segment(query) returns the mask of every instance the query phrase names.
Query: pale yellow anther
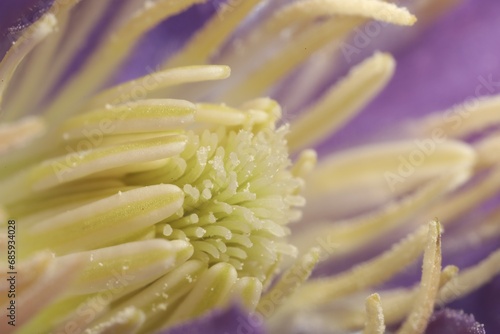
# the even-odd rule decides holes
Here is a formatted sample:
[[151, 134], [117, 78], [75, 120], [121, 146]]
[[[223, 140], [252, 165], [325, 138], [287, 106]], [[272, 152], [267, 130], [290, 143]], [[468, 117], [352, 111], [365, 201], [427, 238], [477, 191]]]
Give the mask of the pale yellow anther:
[[399, 25], [413, 25], [417, 20], [415, 16], [408, 12], [407, 8], [402, 8], [390, 3], [377, 0], [354, 0], [350, 1], [336, 0], [309, 0], [307, 1], [301, 1], [291, 4], [279, 11], [267, 22], [263, 25], [263, 29], [269, 32], [275, 32], [301, 22], [313, 20], [319, 17], [323, 17], [335, 15], [360, 16], [369, 19], [374, 19], [383, 22], [391, 23]]
[[306, 283], [300, 287], [296, 294], [291, 297], [293, 301], [289, 304], [292, 309], [301, 305], [301, 307], [310, 307], [324, 305], [334, 300], [347, 295], [382, 283], [390, 278], [405, 267], [418, 258], [425, 246], [425, 242], [428, 231], [428, 227], [422, 227], [395, 245], [389, 250], [373, 259], [358, 265], [348, 271], [329, 278], [313, 280]]
[[[400, 324], [410, 312], [420, 290], [420, 285], [409, 288], [397, 288], [380, 292], [381, 303], [382, 305], [385, 324], [389, 326]], [[354, 310], [349, 310], [344, 314], [342, 315], [342, 319], [336, 319], [344, 329], [354, 330], [363, 327], [364, 321], [362, 315], [366, 312], [359, 307]], [[458, 271], [458, 268], [454, 266], [446, 266], [441, 273], [440, 278], [439, 287], [441, 288], [457, 275]], [[340, 300], [339, 303], [340, 303], [345, 300]], [[437, 303], [439, 303], [439, 299], [437, 299]]]
[[181, 189], [173, 185], [160, 184], [116, 193], [111, 196], [51, 216], [47, 219], [34, 220], [29, 218], [24, 221], [26, 227], [22, 230], [21, 241], [27, 244], [23, 252], [50, 247], [53, 252], [59, 255], [84, 250], [89, 250], [114, 244], [118, 241], [134, 235], [173, 215], [182, 207], [184, 195]]
[[429, 229], [426, 248], [424, 253], [422, 273], [422, 277], [419, 292], [415, 299], [412, 310], [397, 333], [400, 334], [423, 334], [427, 325], [428, 321], [433, 312], [440, 282], [441, 264], [441, 230], [439, 222], [434, 221], [429, 224]]
[[352, 252], [407, 222], [410, 218], [423, 212], [434, 202], [450, 191], [454, 189], [463, 183], [463, 176], [460, 172], [433, 181], [418, 189], [413, 193], [405, 197], [398, 201], [394, 201], [382, 207], [378, 210], [346, 220], [333, 222], [329, 221], [322, 224], [311, 225], [308, 229], [300, 234], [294, 241], [302, 249], [306, 249], [311, 245], [317, 243], [330, 245], [335, 247], [335, 251], [328, 256], [336, 258]]
[[305, 150], [301, 152], [297, 160], [294, 164], [291, 171], [292, 171], [293, 175], [297, 177], [304, 178], [311, 174], [316, 166], [317, 160], [317, 155], [316, 151], [308, 149], [310, 150]]
[[[240, 42], [236, 48], [227, 54], [222, 55], [221, 60], [228, 63], [233, 64], [238, 55], [240, 56], [251, 50], [262, 49], [285, 29], [291, 27], [301, 26], [297, 31], [307, 28], [307, 24], [321, 17], [330, 17], [336, 15], [342, 17], [350, 16], [354, 18], [352, 28], [363, 23], [367, 19], [375, 19], [386, 22], [403, 25], [411, 25], [416, 21], [415, 17], [404, 8], [400, 8], [392, 4], [375, 0], [357, 0], [348, 2], [340, 0], [314, 0], [312, 1], [301, 1], [285, 6], [259, 26]], [[303, 35], [304, 39], [299, 43], [294, 38], [293, 43], [296, 48], [295, 53], [301, 53], [303, 48], [310, 54], [321, 46], [343, 35], [344, 34], [334, 35], [335, 28], [333, 26], [331, 33], [322, 43], [321, 34], [325, 33], [324, 29], [311, 29], [311, 34]], [[341, 25], [346, 23], [340, 19], [334, 21], [336, 25]], [[284, 56], [280, 60], [286, 59], [291, 55], [287, 53], [279, 53]], [[313, 48], [313, 41], [318, 42], [317, 47]], [[312, 44], [303, 43], [310, 39]]]
[[[247, 76], [242, 82], [228, 88], [221, 97], [225, 101], [229, 103], [240, 103], [245, 100], [251, 99], [264, 94], [270, 87], [288, 74], [311, 55], [315, 51], [332, 41], [340, 39], [344, 37], [356, 26], [361, 23], [361, 19], [345, 18], [335, 20], [329, 20], [320, 24], [309, 27], [299, 34], [294, 40], [289, 42], [268, 60], [257, 69]], [[221, 59], [225, 63], [232, 64], [231, 59]]]
[[381, 303], [380, 296], [376, 293], [371, 295], [366, 299], [365, 303], [366, 315], [365, 326], [363, 334], [385, 334], [385, 328], [383, 311]]
[[[306, 217], [311, 207], [313, 215], [319, 212], [330, 212], [327, 205], [322, 204], [324, 197], [335, 198], [337, 202], [336, 210], [343, 212], [348, 212], [383, 204], [414, 189], [433, 177], [452, 170], [462, 175], [461, 180], [457, 178], [457, 184], [463, 183], [468, 178], [475, 161], [475, 152], [469, 145], [454, 141], [448, 141], [440, 143], [413, 141], [400, 141], [391, 143], [368, 145], [340, 152], [325, 158], [307, 180], [306, 196], [309, 200]], [[361, 193], [363, 197], [363, 202], [358, 200]]]
[[[97, 148], [102, 144], [104, 137], [108, 137], [125, 134], [140, 134], [149, 135], [156, 132], [165, 132], [182, 129], [194, 121], [196, 106], [189, 101], [173, 99], [143, 99], [145, 100], [136, 101], [118, 105], [113, 105], [98, 108], [71, 118], [64, 122], [59, 128], [59, 132], [65, 141], [69, 141], [77, 139], [89, 141]], [[139, 139], [140, 138], [134, 137], [130, 141]]]
[[[402, 289], [385, 292], [383, 293], [384, 301], [383, 305], [385, 318], [388, 325], [394, 325], [399, 323], [404, 320], [406, 316], [410, 313], [414, 301], [417, 297], [421, 288], [420, 285], [408, 290]], [[439, 286], [440, 289], [450, 281], [454, 277], [458, 274], [459, 269], [454, 266], [446, 266], [443, 270], [440, 277]], [[439, 298], [437, 298], [436, 303], [440, 302]]]
[[500, 156], [495, 152], [500, 152], [500, 132], [496, 132], [474, 144], [474, 147], [477, 153], [478, 157], [477, 168], [480, 169], [491, 167], [499, 163], [500, 163]]
[[254, 127], [259, 130], [261, 127], [267, 127], [274, 128], [277, 121], [281, 119], [282, 115], [282, 110], [280, 104], [276, 101], [272, 99], [268, 98], [258, 98], [251, 100], [247, 101], [240, 106], [241, 110], [252, 112], [263, 112], [267, 115], [265, 119], [265, 123], [258, 124]]
[[77, 180], [90, 175], [121, 167], [131, 166], [133, 171], [133, 164], [158, 160], [179, 154], [186, 146], [186, 136], [172, 135], [173, 136], [157, 137], [114, 146], [105, 147], [76, 152], [71, 150], [65, 155], [48, 160], [26, 169], [7, 179], [0, 182], [1, 186], [0, 195], [5, 196], [14, 189], [22, 189], [10, 198], [6, 198], [5, 202], [9, 203], [24, 198], [34, 191], [40, 191], [49, 189], [65, 183]]
[[233, 126], [240, 126], [248, 130], [256, 129], [274, 124], [273, 117], [274, 115], [265, 110], [253, 109], [248, 105], [242, 110], [233, 108], [223, 104], [199, 103], [196, 105], [197, 109], [195, 115], [195, 120], [198, 122], [216, 125], [222, 125], [230, 127]]
[[246, 119], [246, 115], [238, 109], [232, 108], [223, 104], [198, 103], [196, 106], [197, 110], [195, 116], [196, 122], [203, 122], [211, 124], [220, 124], [226, 126], [235, 126], [242, 125]]
[[410, 125], [410, 128], [418, 133], [433, 136], [437, 133], [440, 133], [440, 136], [445, 136], [455, 138], [461, 138], [496, 124], [500, 123], [500, 116], [498, 112], [500, 105], [500, 94], [495, 96], [472, 99], [464, 103], [455, 106], [447, 110], [433, 114], [420, 121], [415, 125]]
[[237, 280], [232, 289], [230, 293], [246, 310], [251, 312], [255, 311], [260, 300], [262, 295], [263, 289], [263, 284], [257, 278], [253, 277], [242, 277]]
[[[203, 66], [195, 66], [179, 67], [157, 72], [152, 72], [142, 77], [112, 87], [96, 95], [87, 103], [86, 108], [91, 108], [102, 107], [108, 104], [119, 104], [131, 102], [140, 99], [144, 99], [143, 92], [147, 96], [154, 96], [159, 93], [163, 93], [168, 87], [196, 82], [226, 79], [230, 74], [230, 69], [228, 66], [216, 65], [205, 65]], [[138, 89], [140, 89], [140, 95], [136, 97]]]
[[301, 116], [293, 121], [291, 125], [291, 130], [287, 139], [291, 150], [295, 151], [312, 146], [325, 139], [329, 134], [333, 133], [346, 123], [350, 119], [378, 94], [392, 76], [395, 66], [394, 58], [387, 54], [377, 53], [370, 58], [352, 69], [348, 76], [339, 83], [335, 85], [318, 101], [312, 106], [303, 112]]
[[442, 271], [439, 286], [442, 287], [450, 281], [453, 277], [457, 276], [459, 272], [459, 268], [453, 265], [447, 265]]

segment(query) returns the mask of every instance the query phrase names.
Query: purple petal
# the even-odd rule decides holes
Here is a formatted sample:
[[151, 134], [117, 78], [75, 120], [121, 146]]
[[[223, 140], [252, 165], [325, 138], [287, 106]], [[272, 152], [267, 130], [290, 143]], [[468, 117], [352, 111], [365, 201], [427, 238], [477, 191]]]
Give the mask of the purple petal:
[[160, 334], [218, 334], [241, 333], [264, 334], [263, 319], [249, 316], [238, 307], [232, 307], [224, 311], [219, 310], [212, 313], [207, 316], [202, 317], [163, 332]]
[[483, 325], [479, 324], [474, 318], [474, 316], [463, 313], [465, 312], [451, 309], [444, 309], [434, 313], [430, 320], [429, 324], [426, 331], [426, 334], [484, 334], [486, 333]]
[[2, 58], [11, 45], [17, 38], [17, 32], [35, 21], [49, 8], [53, 1], [54, 0], [2, 0], [0, 3], [0, 59]]

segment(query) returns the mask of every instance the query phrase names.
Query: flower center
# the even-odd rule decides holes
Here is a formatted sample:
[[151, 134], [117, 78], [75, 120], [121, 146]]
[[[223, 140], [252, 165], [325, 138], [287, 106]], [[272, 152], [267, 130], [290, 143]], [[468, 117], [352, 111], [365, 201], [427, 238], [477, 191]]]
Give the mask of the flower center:
[[[276, 121], [279, 117], [279, 106], [270, 99], [259, 99], [248, 102], [241, 110], [215, 104], [194, 104], [180, 100], [137, 100], [90, 111], [68, 119], [16, 154], [9, 155], [0, 179], [1, 193], [6, 211], [20, 222], [19, 242], [24, 245], [19, 254], [20, 261], [35, 261], [46, 249], [53, 253], [58, 266], [64, 267], [81, 261], [84, 267], [67, 294], [73, 298], [96, 298], [104, 291], [113, 291], [114, 308], [94, 326], [99, 326], [120, 316], [120, 312], [130, 311], [127, 304], [144, 304], [144, 312], [153, 312], [144, 326], [161, 326], [160, 314], [171, 324], [196, 316], [217, 305], [229, 302], [230, 296], [239, 295], [250, 308], [255, 307], [262, 290], [279, 272], [280, 261], [286, 256], [295, 257], [297, 250], [286, 241], [289, 222], [300, 218], [298, 207], [304, 206], [304, 199], [299, 194], [303, 182], [292, 173], [285, 136], [288, 132], [288, 126], [276, 127]], [[133, 277], [123, 290], [115, 286], [115, 273]], [[72, 308], [66, 308], [74, 299], [64, 299], [56, 308], [63, 314]], [[131, 293], [135, 302], [120, 302], [120, 298]], [[148, 293], [137, 290], [144, 287], [154, 292]], [[198, 303], [202, 300], [209, 300], [208, 305]], [[185, 282], [177, 277], [187, 277]], [[142, 300], [151, 296], [147, 303]]]
[[176, 214], [156, 225], [156, 235], [170, 240], [188, 240], [194, 247], [194, 257], [212, 265], [219, 262], [229, 262], [237, 269], [240, 275], [256, 277], [263, 282], [269, 277], [282, 254], [292, 255], [295, 249], [284, 242], [282, 238], [288, 234], [287, 226], [293, 205], [302, 204], [302, 198], [293, 195], [299, 185], [287, 169], [290, 163], [284, 138], [285, 128], [273, 132], [269, 128], [254, 133], [248, 130], [221, 128], [213, 131], [189, 132], [186, 149], [177, 157], [169, 158], [165, 165], [158, 170], [136, 173], [126, 176], [126, 182], [135, 185], [145, 185], [163, 183], [175, 184], [183, 190], [185, 195], [183, 207]]

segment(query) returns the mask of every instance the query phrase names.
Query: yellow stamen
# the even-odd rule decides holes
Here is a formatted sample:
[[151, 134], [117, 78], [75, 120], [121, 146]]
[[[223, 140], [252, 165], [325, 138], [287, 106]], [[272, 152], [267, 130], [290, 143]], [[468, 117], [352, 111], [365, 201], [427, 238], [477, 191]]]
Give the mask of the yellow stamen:
[[364, 263], [360, 264], [348, 271], [329, 278], [306, 282], [297, 292], [292, 298], [293, 302], [289, 304], [292, 309], [299, 305], [302, 307], [310, 307], [323, 305], [329, 303], [333, 300], [354, 292], [374, 286], [382, 283], [388, 279], [418, 258], [425, 246], [425, 242], [428, 229], [427, 227], [422, 227], [395, 245], [389, 250], [373, 259]]
[[433, 311], [435, 302], [439, 287], [441, 267], [441, 231], [439, 222], [435, 221], [429, 224], [428, 238], [423, 260], [422, 277], [419, 292], [414, 302], [413, 309], [397, 333], [400, 334], [420, 334], [424, 332], [430, 317]]
[[302, 178], [309, 176], [314, 169], [316, 165], [317, 161], [317, 153], [313, 150], [305, 150], [301, 152], [292, 169], [292, 172], [294, 176]]
[[[6, 54], [0, 63], [0, 108], [2, 105], [4, 91], [11, 80], [15, 71], [21, 62], [35, 47], [39, 43], [55, 29], [57, 22], [56, 18], [53, 14], [49, 13], [43, 16], [28, 29], [24, 31], [19, 38]], [[1, 112], [0, 116], [4, 117], [5, 111], [0, 109]]]
[[[419, 142], [402, 141], [395, 143], [369, 145], [341, 152], [326, 158], [311, 175], [307, 180], [307, 196], [313, 205], [327, 196], [331, 198], [336, 195], [339, 197], [336, 210], [349, 209], [349, 204], [344, 202], [352, 196], [356, 196], [361, 191], [365, 194], [363, 203], [356, 200], [354, 210], [382, 204], [393, 198], [417, 187], [424, 181], [430, 178], [452, 170], [461, 173], [466, 173], [473, 167], [475, 160], [475, 153], [467, 144], [451, 141], [446, 141], [439, 144], [431, 142], [428, 148], [423, 148]], [[420, 158], [417, 165], [410, 162], [416, 152]], [[316, 205], [315, 210], [325, 211]]]
[[99, 326], [103, 323], [107, 323], [117, 316], [121, 312], [132, 307], [139, 309], [145, 314], [146, 318], [144, 325], [146, 330], [148, 328], [152, 329], [164, 320], [165, 310], [171, 310], [176, 307], [178, 301], [191, 291], [198, 281], [203, 273], [208, 269], [206, 264], [195, 260], [189, 260], [171, 272], [154, 282], [143, 290], [135, 293], [132, 297], [121, 302], [110, 310], [94, 321], [90, 326]]
[[399, 25], [413, 25], [417, 20], [415, 16], [408, 12], [406, 8], [397, 7], [396, 5], [378, 0], [353, 0], [348, 2], [341, 0], [311, 0], [307, 1], [301, 1], [288, 5], [274, 15], [275, 16], [261, 27], [268, 33], [275, 33], [289, 26], [306, 21], [311, 21], [319, 17], [336, 15], [353, 16], [360, 16], [366, 18]]
[[363, 334], [385, 334], [385, 328], [383, 311], [379, 294], [372, 294], [367, 298], [365, 303], [366, 313], [365, 330], [364, 328]]
[[210, 268], [199, 278], [199, 282], [185, 299], [181, 306], [176, 309], [168, 318], [164, 326], [178, 323], [207, 311], [215, 308], [224, 304], [231, 298], [229, 293], [237, 280], [237, 273], [232, 265], [225, 263], [218, 263]]
[[89, 250], [116, 244], [118, 240], [127, 238], [169, 217], [175, 213], [182, 207], [184, 194], [178, 187], [171, 185], [156, 185], [123, 192], [79, 207], [72, 210], [53, 215], [48, 219], [37, 221], [25, 221], [29, 228], [18, 238], [27, 245], [24, 251], [40, 249], [50, 247], [53, 252], [59, 255], [82, 250]]
[[455, 138], [461, 138], [496, 124], [500, 123], [500, 117], [498, 111], [500, 107], [500, 96], [485, 97], [474, 99], [462, 104], [460, 104], [449, 109], [429, 116], [417, 124], [411, 127], [418, 132], [426, 134], [431, 134], [439, 130], [447, 136]]
[[[337, 20], [331, 20], [308, 28], [304, 31], [295, 39], [282, 48], [271, 58], [254, 71], [240, 84], [235, 85], [227, 90], [221, 98], [229, 103], [239, 102], [262, 95], [267, 89], [294, 69], [314, 52], [333, 40], [339, 39], [347, 35], [360, 21], [359, 19], [345, 18]], [[225, 63], [232, 63], [221, 60]]]
[[[374, 0], [358, 0], [346, 2], [341, 0], [315, 0], [311, 1], [301, 1], [285, 6], [275, 13], [271, 15], [269, 19], [260, 25], [245, 39], [239, 43], [235, 53], [231, 53], [222, 56], [221, 60], [225, 63], [233, 64], [236, 53], [241, 55], [252, 49], [258, 49], [262, 48], [285, 29], [299, 24], [304, 27], [309, 23], [321, 17], [330, 17], [335, 15], [344, 16], [354, 16], [375, 19], [385, 22], [402, 25], [412, 25], [417, 19], [404, 8], [399, 8], [394, 5], [380, 1]], [[362, 24], [365, 20], [358, 20], [358, 24]], [[332, 35], [330, 40], [334, 40], [334, 35]]]
[[497, 250], [489, 255], [488, 257], [476, 265], [462, 270], [460, 274], [455, 277], [448, 282], [439, 293], [437, 298], [442, 306], [443, 305], [466, 295], [475, 290], [489, 281], [494, 277], [500, 273], [500, 250]]
[[118, 29], [93, 53], [83, 68], [74, 75], [70, 82], [63, 87], [55, 99], [51, 103], [46, 112], [49, 119], [54, 120], [60, 118], [63, 114], [67, 116], [78, 111], [78, 108], [71, 110], [66, 109], [68, 105], [74, 105], [79, 103], [97, 88], [120, 63], [126, 57], [130, 50], [141, 36], [147, 31], [163, 20], [176, 14], [181, 12], [193, 4], [203, 2], [204, 0], [161, 0], [154, 2], [146, 2], [144, 8]]
[[[8, 179], [0, 182], [1, 186], [0, 194], [5, 198], [5, 203], [10, 203], [25, 197], [34, 191], [49, 189], [58, 185], [79, 179], [89, 175], [119, 167], [125, 167], [131, 164], [152, 161], [176, 155], [184, 150], [186, 143], [186, 137], [174, 135], [137, 141], [120, 145], [91, 149], [77, 153], [71, 152], [66, 155], [45, 161], [20, 172]], [[15, 195], [8, 198], [7, 194], [11, 193], [13, 188], [18, 190]], [[134, 171], [134, 165], [131, 170]]]
[[[408, 290], [407, 289], [384, 292], [382, 295], [384, 299], [383, 305], [385, 318], [388, 325], [396, 325], [405, 319], [411, 311], [413, 304], [413, 302], [417, 297], [421, 289], [420, 285]], [[454, 266], [446, 266], [443, 270], [440, 277], [439, 288], [441, 288], [457, 275], [458, 271], [458, 268]], [[438, 298], [436, 302], [440, 302]]]
[[[320, 252], [320, 248], [312, 248], [307, 252], [288, 269], [283, 274], [283, 275], [275, 285], [268, 291], [264, 295], [261, 299], [257, 307], [257, 311], [263, 308], [269, 308], [271, 304], [275, 310], [284, 304], [293, 294], [309, 277], [316, 264], [319, 262]], [[280, 296], [277, 300], [276, 296]]]
[[[159, 239], [137, 241], [99, 249], [91, 251], [78, 252], [56, 258], [56, 265], [63, 267], [74, 262], [81, 263], [82, 267], [77, 279], [72, 283], [66, 293], [69, 296], [84, 295], [111, 290], [115, 299], [150, 283], [161, 277], [189, 259], [193, 253], [193, 248], [188, 242], [179, 240], [171, 241]], [[127, 282], [119, 281], [118, 277], [122, 277]]]
[[99, 1], [83, 1], [79, 7], [79, 14], [78, 29], [71, 29], [71, 27], [64, 32], [66, 34], [65, 43], [58, 44], [57, 55], [57, 62], [53, 62], [46, 68], [43, 76], [33, 81], [39, 82], [38, 90], [34, 92], [33, 99], [31, 103], [31, 109], [40, 104], [64, 73], [64, 71], [78, 52], [86, 39], [90, 37], [92, 30], [101, 19], [112, 0], [103, 0]]
[[235, 5], [229, 4], [222, 4], [218, 11], [205, 25], [201, 30], [199, 30], [183, 49], [183, 50], [166, 62], [163, 67], [165, 68], [181, 66], [188, 64], [203, 64], [207, 62], [212, 55], [234, 31], [244, 18], [251, 12], [253, 8], [261, 2], [260, 0], [246, 0]]
[[93, 139], [95, 148], [99, 147], [104, 139], [118, 135], [129, 134], [146, 134], [158, 132], [168, 133], [168, 131], [177, 130], [183, 126], [187, 126], [194, 121], [196, 106], [190, 102], [182, 100], [166, 99], [151, 99], [132, 102], [115, 106], [102, 107], [74, 117], [64, 122], [59, 129], [65, 142], [77, 139], [88, 140]]
[[335, 85], [317, 102], [307, 110], [297, 119], [292, 122], [290, 135], [288, 137], [289, 146], [292, 152], [297, 151], [309, 146], [316, 144], [345, 124], [350, 119], [378, 94], [392, 76], [395, 65], [393, 58], [387, 54], [376, 53], [376, 54], [351, 70], [350, 74], [343, 80], [339, 83]]
[[199, 122], [203, 122], [213, 124], [220, 124], [226, 126], [236, 126], [251, 125], [268, 122], [268, 114], [262, 111], [254, 111], [253, 113], [245, 112], [223, 105], [218, 104], [198, 103], [197, 105], [196, 120]]
[[[87, 104], [86, 108], [102, 107], [107, 104], [117, 104], [130, 102], [139, 99], [143, 99], [148, 96], [152, 96], [164, 91], [168, 87], [188, 83], [209, 80], [215, 80], [226, 79], [230, 74], [230, 68], [226, 66], [212, 65], [206, 65], [204, 66], [191, 66], [175, 68], [159, 72], [155, 72], [134, 80], [110, 88], [100, 93], [91, 99]], [[136, 92], [138, 85], [145, 89]], [[143, 93], [146, 95], [137, 97], [133, 95]]]
[[[383, 313], [385, 324], [391, 326], [399, 324], [404, 320], [411, 311], [413, 306], [413, 302], [418, 296], [420, 289], [420, 284], [411, 288], [402, 288], [384, 291], [380, 292], [382, 303]], [[347, 312], [341, 314], [339, 317], [335, 317], [335, 320], [339, 322], [344, 329], [354, 330], [363, 327], [363, 316], [365, 312], [360, 307], [353, 310], [348, 309]], [[458, 268], [454, 266], [446, 266], [443, 270], [440, 276], [439, 288], [441, 288], [457, 275], [458, 271]], [[337, 303], [346, 302], [341, 300]]]
[[331, 257], [339, 257], [356, 250], [363, 246], [387, 233], [402, 224], [408, 221], [408, 219], [423, 211], [432, 203], [460, 185], [465, 181], [464, 175], [460, 173], [440, 179], [434, 180], [429, 184], [417, 190], [413, 193], [398, 201], [389, 204], [376, 211], [350, 219], [346, 221], [332, 222], [328, 222], [315, 226], [311, 224], [306, 231], [300, 234], [295, 243], [303, 249], [319, 242], [335, 248], [335, 251], [328, 255]]
[[239, 300], [244, 308], [250, 312], [255, 311], [260, 300], [262, 295], [263, 289], [263, 285], [260, 280], [254, 277], [242, 277], [237, 280], [232, 289], [230, 293], [233, 296], [234, 300]]
[[[29, 110], [32, 111], [32, 106], [39, 102], [37, 98], [38, 94], [43, 90], [52, 87], [47, 81], [47, 76], [55, 71], [55, 66], [60, 66], [61, 62], [60, 53], [55, 54], [58, 46], [60, 45], [68, 24], [70, 11], [81, 0], [71, 0], [56, 4], [51, 7], [48, 13], [53, 14], [56, 18], [59, 27], [53, 33], [49, 35], [41, 45], [33, 50], [23, 67], [20, 75], [16, 75], [14, 86], [23, 88], [21, 89], [12, 89], [9, 93], [6, 109], [9, 111], [9, 119], [15, 118]], [[52, 61], [57, 56], [57, 62]], [[73, 41], [68, 38], [69, 44]]]

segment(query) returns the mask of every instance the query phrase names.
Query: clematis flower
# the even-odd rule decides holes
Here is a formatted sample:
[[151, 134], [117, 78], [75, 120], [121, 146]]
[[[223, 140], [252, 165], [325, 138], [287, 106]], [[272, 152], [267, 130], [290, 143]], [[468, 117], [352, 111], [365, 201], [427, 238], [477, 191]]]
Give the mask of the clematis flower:
[[[439, 35], [427, 35], [425, 27], [447, 9], [423, 1], [406, 8], [378, 0], [226, 1], [176, 0], [137, 1], [27, 1], [2, 3], [1, 19], [3, 59], [0, 64], [1, 127], [0, 132], [0, 213], [1, 281], [2, 333], [267, 333], [485, 333], [479, 319], [498, 331], [498, 298], [478, 306], [477, 295], [493, 294], [500, 267], [498, 212], [495, 199], [500, 183], [498, 160], [498, 100], [493, 72], [477, 78], [465, 103], [454, 100], [470, 87], [464, 83], [433, 105], [406, 98], [403, 78], [414, 78], [429, 69], [439, 73], [419, 52], [421, 43], [439, 44]], [[366, 107], [363, 114], [384, 116], [381, 122], [359, 117], [350, 126], [346, 124]], [[471, 1], [453, 13], [458, 16], [476, 7]], [[393, 119], [390, 106], [407, 117]], [[421, 101], [433, 94], [419, 88]], [[435, 82], [456, 84], [442, 75]], [[383, 46], [400, 57], [375, 50]], [[481, 0], [493, 8], [499, 8], [492, 0]], [[20, 22], [15, 10], [24, 14]], [[418, 16], [422, 24], [413, 28]]]

